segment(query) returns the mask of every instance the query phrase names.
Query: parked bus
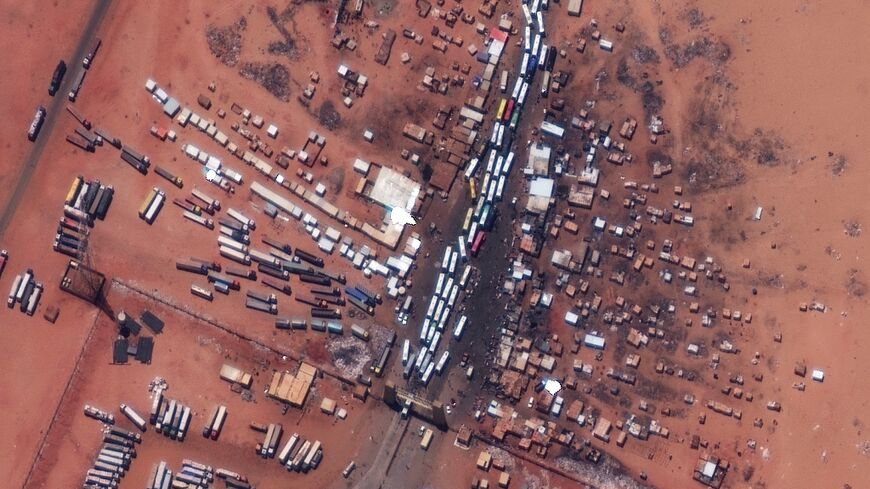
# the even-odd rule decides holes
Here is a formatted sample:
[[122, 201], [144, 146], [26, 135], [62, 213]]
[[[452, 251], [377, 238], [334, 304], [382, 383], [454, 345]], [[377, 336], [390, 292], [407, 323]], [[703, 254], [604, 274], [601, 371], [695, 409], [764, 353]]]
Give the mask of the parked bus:
[[473, 208], [469, 207], [467, 211], [465, 219], [462, 228], [463, 232], [467, 232], [471, 223], [471, 221], [473, 217], [473, 212], [474, 212]]
[[503, 117], [504, 111], [507, 105], [506, 99], [502, 98], [499, 104], [496, 114], [496, 119], [502, 119]]
[[460, 340], [464, 331], [464, 329], [467, 323], [467, 315], [462, 315], [457, 322], [454, 328], [453, 336], [456, 341]]
[[479, 159], [476, 157], [471, 159], [465, 171], [465, 180], [469, 180], [473, 177], [477, 170], [479, 163]]
[[478, 231], [471, 248], [471, 254], [476, 257], [479, 252], [481, 247], [486, 238], [486, 233], [483, 231]]

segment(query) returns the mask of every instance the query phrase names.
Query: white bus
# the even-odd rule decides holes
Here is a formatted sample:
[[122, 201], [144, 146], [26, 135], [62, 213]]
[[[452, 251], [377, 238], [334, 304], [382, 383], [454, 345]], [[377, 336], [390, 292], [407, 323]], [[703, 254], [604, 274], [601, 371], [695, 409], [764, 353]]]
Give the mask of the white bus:
[[524, 4], [523, 3], [522, 7], [524, 18], [525, 16], [526, 25], [531, 25], [532, 23], [532, 17], [528, 5]]
[[503, 193], [505, 188], [506, 180], [504, 175], [499, 176], [498, 184], [496, 190], [496, 200], [501, 201], [503, 197]]
[[455, 325], [453, 335], [457, 341], [461, 339], [464, 329], [467, 323], [467, 315], [462, 315]]
[[465, 267], [465, 268], [459, 282], [459, 286], [464, 290], [466, 288], [473, 267], [469, 265], [469, 266]]
[[410, 350], [410, 341], [407, 339], [405, 339], [403, 344], [402, 355], [402, 362], [403, 366], [407, 365], [411, 351]]
[[466, 181], [470, 180], [474, 175], [476, 173], [479, 162], [479, 159], [475, 157], [471, 159], [465, 171], [464, 176]]
[[442, 373], [446, 365], [449, 358], [449, 350], [445, 350], [440, 358], [437, 363], [435, 369], [436, 374], [440, 376]]
[[510, 152], [509, 152], [502, 167], [502, 174], [506, 176], [507, 175], [509, 174], [515, 155], [516, 154], [512, 151]]
[[465, 242], [465, 236], [460, 236], [458, 240], [458, 244], [459, 256], [462, 262], [466, 262], [468, 258], [467, 251], [467, 246]]

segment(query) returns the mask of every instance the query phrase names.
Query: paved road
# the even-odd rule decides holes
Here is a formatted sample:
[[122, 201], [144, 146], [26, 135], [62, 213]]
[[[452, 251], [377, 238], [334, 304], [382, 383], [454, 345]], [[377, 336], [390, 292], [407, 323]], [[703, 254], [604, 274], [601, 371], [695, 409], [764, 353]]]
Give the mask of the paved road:
[[355, 485], [355, 489], [380, 489], [385, 482], [391, 465], [400, 444], [407, 430], [409, 423], [409, 419], [403, 419], [400, 413], [396, 413], [390, 425], [381, 440], [380, 448], [372, 465], [359, 482]]
[[[67, 58], [68, 70], [63, 84], [47, 106], [47, 114], [39, 136], [24, 161], [17, 177], [12, 194], [0, 213], [0, 238], [3, 236], [29, 186], [30, 181], [40, 160], [44, 148], [51, 136], [58, 117], [63, 112], [70, 86], [76, 74], [81, 67], [81, 62], [91, 42], [103, 20], [112, 0], [97, 0], [94, 7], [71, 57]], [[50, 68], [45, 68], [46, 87], [51, 72]]]

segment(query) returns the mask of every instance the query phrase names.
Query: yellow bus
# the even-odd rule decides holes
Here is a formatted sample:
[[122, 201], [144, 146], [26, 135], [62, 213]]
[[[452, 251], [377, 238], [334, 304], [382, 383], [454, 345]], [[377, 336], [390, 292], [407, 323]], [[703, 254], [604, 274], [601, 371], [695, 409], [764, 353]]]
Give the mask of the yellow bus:
[[504, 117], [503, 116], [507, 103], [506, 99], [502, 98], [499, 105], [496, 115], [496, 120], [500, 120]]
[[472, 200], [476, 198], [476, 180], [472, 177], [469, 181], [469, 190], [470, 196]]
[[473, 207], [470, 207], [467, 212], [462, 228], [463, 232], [467, 232], [471, 224], [471, 223], [473, 216]]

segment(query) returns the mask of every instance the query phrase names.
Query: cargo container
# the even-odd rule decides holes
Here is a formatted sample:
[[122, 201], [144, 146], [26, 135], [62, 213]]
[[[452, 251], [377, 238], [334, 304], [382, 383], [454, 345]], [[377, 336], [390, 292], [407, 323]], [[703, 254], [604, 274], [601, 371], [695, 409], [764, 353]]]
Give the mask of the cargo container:
[[217, 440], [223, 428], [227, 415], [227, 411], [226, 407], [222, 405], [218, 409], [214, 422], [211, 427], [210, 439]]
[[353, 296], [348, 296], [347, 300], [353, 305], [369, 315], [374, 315], [374, 308], [366, 303], [361, 301]]
[[35, 141], [44, 123], [46, 115], [46, 110], [43, 106], [39, 106], [29, 127], [28, 132], [28, 139], [31, 141]]
[[109, 208], [113, 200], [114, 190], [113, 186], [109, 185], [110, 186], [106, 186], [104, 191], [100, 197], [97, 206], [94, 216], [101, 220], [104, 220], [107, 214]]
[[298, 443], [299, 443], [300, 437], [297, 433], [293, 433], [293, 435], [288, 439], [283, 448], [280, 452], [278, 456], [279, 462], [283, 465], [287, 463], [288, 459]]
[[141, 203], [138, 212], [139, 218], [143, 219], [159, 191], [158, 187], [154, 187], [147, 193], [145, 199]]
[[64, 76], [67, 70], [66, 63], [62, 60], [60, 60], [57, 65], [53, 73], [48, 91], [50, 96], [54, 96], [58, 90], [62, 82]]
[[159, 191], [150, 205], [148, 209], [143, 218], [149, 225], [153, 224], [153, 223], [162, 207], [165, 200], [165, 194], [161, 191]]

